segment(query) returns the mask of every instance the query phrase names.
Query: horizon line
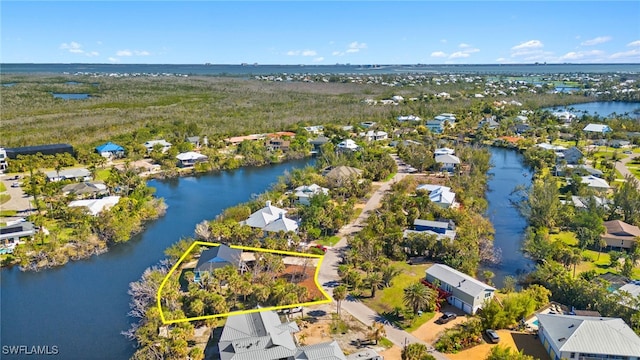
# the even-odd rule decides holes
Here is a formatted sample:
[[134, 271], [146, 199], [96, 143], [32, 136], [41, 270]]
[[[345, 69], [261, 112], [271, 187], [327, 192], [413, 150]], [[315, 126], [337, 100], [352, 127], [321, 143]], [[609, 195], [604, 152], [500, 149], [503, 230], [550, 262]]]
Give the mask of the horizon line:
[[372, 66], [381, 67], [404, 66], [492, 66], [531, 65], [541, 66], [552, 65], [640, 65], [640, 62], [618, 63], [610, 63], [606, 62], [600, 63], [583, 63], [557, 62], [511, 63], [419, 63], [404, 63], [390, 64], [368, 63], [359, 64], [347, 63], [323, 64], [288, 64], [266, 63], [263, 64], [255, 62], [251, 63], [121, 63], [99, 62], [94, 63], [88, 62], [8, 62], [10, 63], [0, 62], [0, 66], [3, 65], [189, 65], [212, 66], [305, 66], [350, 66], [355, 67]]

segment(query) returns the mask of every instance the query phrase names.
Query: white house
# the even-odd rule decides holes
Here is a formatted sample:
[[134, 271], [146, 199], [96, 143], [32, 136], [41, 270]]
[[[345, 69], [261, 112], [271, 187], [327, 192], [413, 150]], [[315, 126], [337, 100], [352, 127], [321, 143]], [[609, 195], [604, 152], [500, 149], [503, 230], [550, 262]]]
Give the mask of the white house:
[[567, 111], [562, 111], [564, 112], [556, 112], [552, 113], [552, 115], [562, 122], [568, 123], [572, 121], [572, 120], [576, 118], [576, 115], [572, 113]]
[[274, 232], [283, 231], [287, 232], [290, 231], [297, 232], [298, 225], [295, 221], [285, 217], [286, 210], [273, 206], [270, 201], [267, 201], [265, 207], [251, 214], [248, 219], [241, 223], [248, 226]]
[[611, 359], [640, 360], [640, 339], [626, 323], [621, 318], [614, 318], [552, 314], [538, 314], [539, 328], [539, 338], [552, 360], [569, 359], [602, 360]]
[[429, 199], [434, 203], [444, 208], [449, 208], [455, 204], [455, 193], [451, 191], [449, 187], [438, 185], [424, 184], [417, 187], [416, 190], [423, 190], [428, 192]]
[[365, 133], [361, 133], [359, 134], [360, 136], [365, 138], [365, 140], [370, 141], [375, 141], [386, 140], [388, 137], [388, 133], [387, 133], [383, 131], [376, 131], [370, 130]]
[[202, 154], [194, 152], [184, 152], [186, 153], [181, 153], [176, 156], [176, 158], [179, 162], [179, 166], [184, 167], [189, 167], [193, 166], [197, 163], [207, 161], [208, 157]]
[[329, 189], [320, 186], [316, 184], [313, 184], [308, 186], [306, 185], [301, 186], [294, 189], [294, 194], [298, 200], [299, 203], [305, 205], [310, 205], [310, 199], [314, 196], [320, 194], [328, 195]]
[[581, 177], [581, 182], [591, 188], [593, 188], [597, 190], [606, 190], [610, 189], [610, 187], [606, 180], [603, 179], [592, 175], [588, 175], [590, 176], [585, 176]]
[[435, 149], [434, 154], [435, 156], [444, 155], [454, 155], [456, 150], [448, 148], [444, 147], [445, 148], [441, 148]]
[[65, 180], [84, 181], [88, 181], [92, 180], [92, 176], [90, 171], [85, 168], [76, 168], [72, 169], [64, 169], [59, 171], [50, 171], [45, 173], [47, 180], [53, 182]]
[[441, 155], [435, 156], [435, 162], [441, 164], [442, 168], [442, 170], [451, 172], [454, 171], [456, 165], [459, 165], [461, 162], [459, 158], [457, 156], [453, 155], [445, 154], [447, 155]]
[[359, 147], [354, 141], [350, 139], [348, 139], [341, 141], [337, 146], [337, 150], [342, 151], [356, 151], [360, 148]]
[[586, 132], [591, 132], [603, 134], [611, 132], [612, 130], [608, 125], [600, 124], [589, 124], [582, 130]]
[[102, 211], [111, 208], [119, 202], [120, 196], [107, 196], [107, 197], [96, 199], [79, 200], [73, 201], [68, 204], [69, 207], [82, 207], [86, 208], [91, 215], [96, 216]]
[[474, 314], [483, 306], [485, 302], [493, 298], [496, 289], [468, 275], [443, 264], [434, 264], [426, 270], [426, 281], [433, 285], [436, 280], [440, 283], [439, 288], [448, 293], [447, 300], [450, 304], [460, 309], [469, 314]]
[[172, 144], [168, 142], [163, 139], [160, 140], [153, 140], [145, 142], [144, 145], [147, 150], [147, 152], [152, 152], [155, 146], [158, 145], [160, 146], [160, 152], [165, 153], [171, 148]]
[[422, 121], [422, 118], [418, 117], [420, 116], [410, 115], [403, 115], [397, 117], [397, 121], [401, 122], [408, 121]]

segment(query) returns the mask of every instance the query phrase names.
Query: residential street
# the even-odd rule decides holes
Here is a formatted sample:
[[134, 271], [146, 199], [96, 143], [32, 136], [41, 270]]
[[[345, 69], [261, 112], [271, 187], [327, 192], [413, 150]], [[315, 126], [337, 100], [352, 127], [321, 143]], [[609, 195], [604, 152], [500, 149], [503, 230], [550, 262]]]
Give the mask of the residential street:
[[[346, 225], [339, 231], [340, 241], [326, 252], [318, 276], [318, 281], [328, 293], [332, 295], [333, 287], [340, 279], [337, 272], [337, 268], [341, 258], [340, 254], [347, 249], [347, 237], [360, 230], [362, 226], [372, 211], [379, 207], [382, 198], [394, 182], [402, 180], [405, 176], [409, 175], [404, 167], [398, 166], [398, 172], [390, 181], [374, 183], [373, 186], [378, 187], [366, 204], [362, 212], [356, 220], [351, 223]], [[386, 337], [395, 344], [403, 348], [406, 344], [417, 343], [422, 343], [431, 348], [431, 345], [415, 337], [409, 333], [393, 326], [373, 310], [368, 307], [361, 302], [351, 297], [347, 297], [340, 307], [366, 325], [371, 324], [374, 320], [385, 324]], [[448, 358], [441, 353], [433, 352], [431, 354], [439, 360], [445, 360]], [[396, 162], [399, 160], [394, 156]]]
[[[615, 163], [616, 170], [620, 172], [624, 178], [628, 175], [633, 176], [633, 175], [626, 166], [627, 163], [634, 159], [638, 157], [640, 157], [640, 153], [632, 153], [627, 157]], [[640, 187], [640, 182], [639, 184], [639, 189]]]

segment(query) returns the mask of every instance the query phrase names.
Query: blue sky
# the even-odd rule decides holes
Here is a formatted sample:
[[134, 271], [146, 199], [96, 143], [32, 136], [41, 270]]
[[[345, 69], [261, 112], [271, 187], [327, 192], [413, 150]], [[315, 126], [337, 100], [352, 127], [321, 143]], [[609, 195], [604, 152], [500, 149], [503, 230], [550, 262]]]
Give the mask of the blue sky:
[[298, 1], [223, 2], [219, 1], [178, 2], [174, 1], [74, 1], [70, 2], [50, 1], [36, 2], [3, 0], [0, 4], [0, 63], [73, 63], [237, 64], [244, 63], [275, 64], [333, 64], [340, 63], [363, 64], [435, 64], [558, 63], [640, 63], [640, 1], [468, 1], [416, 1], [402, 2], [380, 1]]

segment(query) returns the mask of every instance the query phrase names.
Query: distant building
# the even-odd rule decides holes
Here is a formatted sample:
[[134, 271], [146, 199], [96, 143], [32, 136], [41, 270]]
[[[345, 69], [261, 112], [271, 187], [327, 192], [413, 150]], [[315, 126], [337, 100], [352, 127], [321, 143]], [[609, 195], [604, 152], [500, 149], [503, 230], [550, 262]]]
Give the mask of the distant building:
[[6, 150], [4, 148], [0, 148], [0, 171], [4, 170], [8, 167], [7, 156]]
[[73, 201], [68, 204], [69, 207], [82, 207], [87, 209], [88, 213], [93, 216], [97, 216], [101, 212], [110, 208], [114, 206], [119, 202], [120, 196], [108, 196], [103, 198], [97, 199], [79, 200]]
[[115, 144], [111, 142], [108, 142], [104, 144], [96, 147], [96, 151], [103, 157], [108, 158], [120, 158], [125, 156], [125, 150], [122, 146]]
[[610, 221], [603, 222], [606, 230], [605, 233], [600, 236], [604, 239], [608, 247], [630, 249], [640, 236], [640, 229], [636, 226], [629, 224], [619, 220], [614, 220]]
[[172, 144], [168, 142], [163, 139], [159, 140], [154, 140], [145, 142], [144, 145], [147, 150], [149, 153], [153, 151], [156, 146], [160, 147], [160, 152], [165, 153], [171, 148]]
[[43, 155], [51, 155], [67, 153], [71, 155], [75, 154], [72, 146], [68, 144], [49, 144], [47, 145], [39, 145], [4, 149], [8, 158], [11, 159], [17, 159], [17, 155], [34, 155], [40, 153]]
[[588, 124], [583, 130], [583, 131], [588, 132], [604, 134], [611, 132], [612, 130], [608, 125], [600, 124]]
[[320, 186], [316, 184], [313, 184], [308, 186], [306, 185], [298, 187], [294, 189], [294, 193], [299, 203], [305, 205], [309, 205], [312, 197], [316, 195], [321, 194], [328, 195], [329, 189]]
[[377, 131], [369, 130], [371, 131], [364, 132], [359, 134], [360, 136], [365, 138], [366, 141], [375, 141], [386, 140], [388, 137], [388, 133], [383, 131]]
[[341, 141], [337, 146], [337, 151], [350, 152], [358, 151], [360, 148], [354, 141], [350, 139], [348, 139]]
[[92, 180], [92, 174], [88, 169], [84, 168], [76, 168], [72, 169], [63, 169], [59, 171], [49, 171], [45, 173], [47, 180], [53, 182], [65, 180], [82, 181], [88, 181]]
[[199, 153], [193, 152], [186, 152], [177, 155], [176, 158], [178, 161], [178, 166], [183, 167], [192, 167], [196, 164], [201, 162], [205, 162], [209, 159], [207, 156]]

